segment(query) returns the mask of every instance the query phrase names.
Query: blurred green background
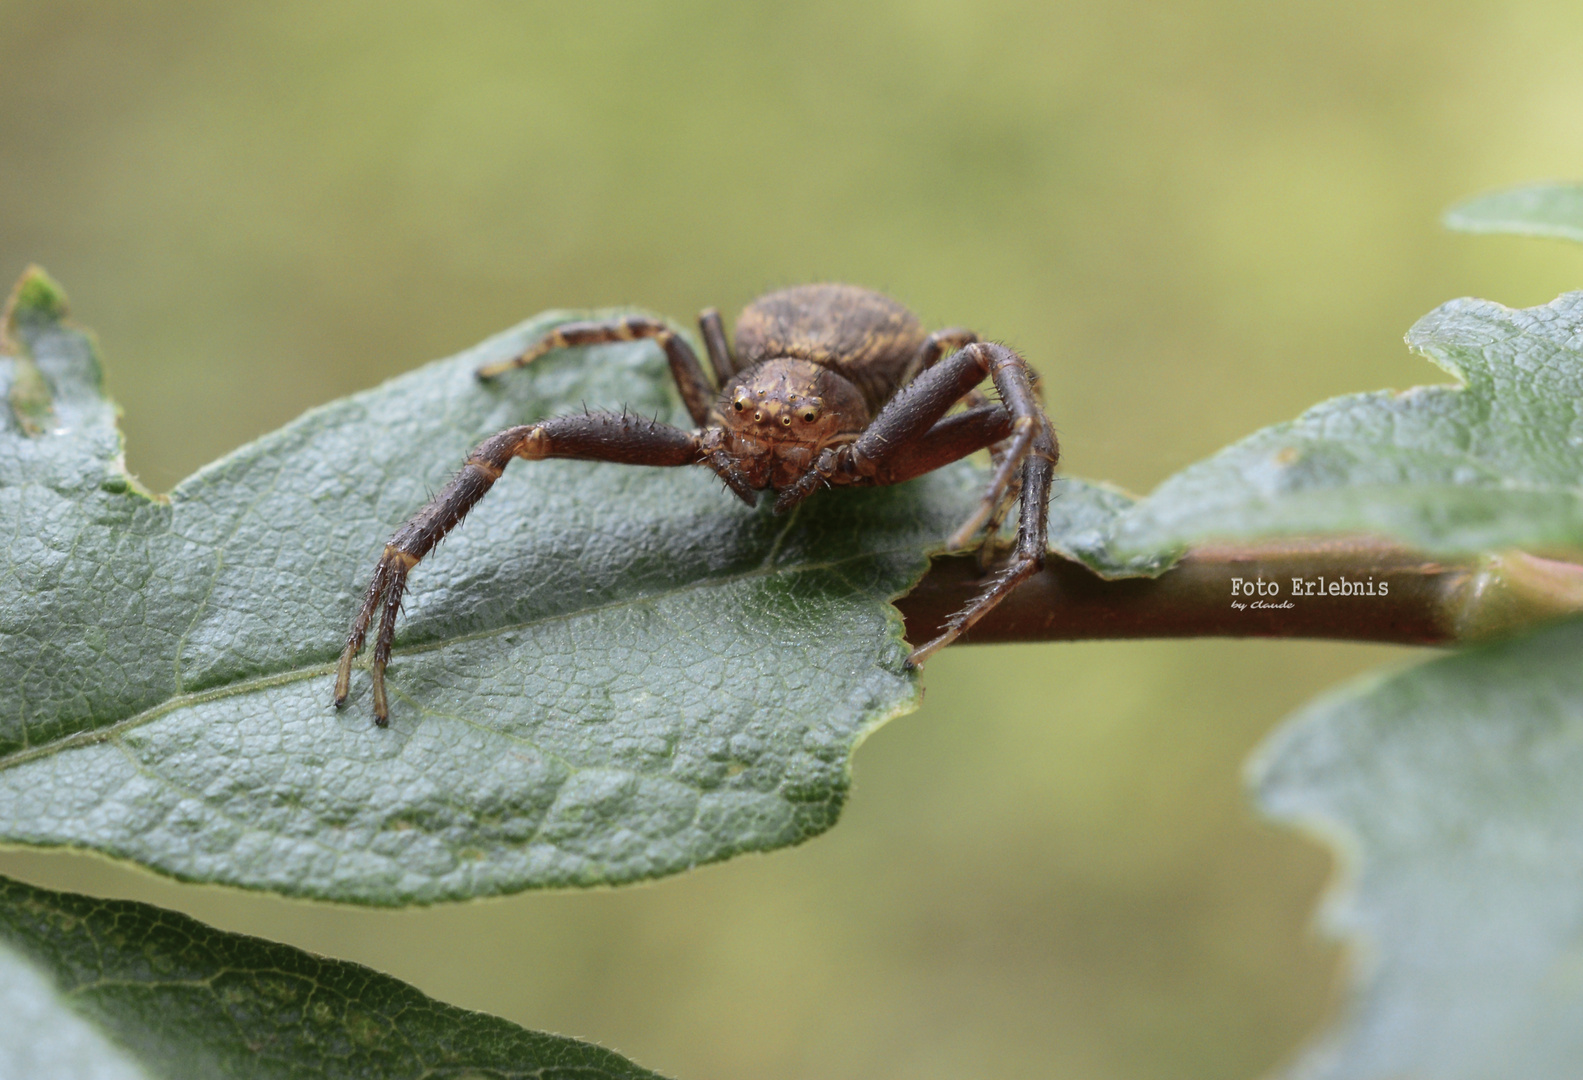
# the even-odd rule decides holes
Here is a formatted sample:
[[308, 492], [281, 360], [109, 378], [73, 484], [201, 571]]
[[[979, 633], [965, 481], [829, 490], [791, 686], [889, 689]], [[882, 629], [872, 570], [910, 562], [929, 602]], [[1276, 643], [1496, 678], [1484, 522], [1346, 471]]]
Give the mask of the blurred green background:
[[[887, 289], [934, 325], [965, 324], [1022, 348], [1042, 369], [1071, 472], [1141, 489], [1228, 441], [1336, 393], [1440, 380], [1399, 343], [1410, 322], [1445, 299], [1470, 293], [1527, 306], [1583, 283], [1583, 256], [1558, 244], [1442, 234], [1436, 216], [1459, 197], [1519, 181], [1583, 176], [1583, 7], [1559, 0], [1075, 2], [709, 3], [22, 3], [0, 2], [0, 276], [39, 261], [67, 286], [78, 320], [97, 329], [125, 420], [129, 465], [157, 489], [311, 406], [459, 349], [542, 308], [634, 303], [685, 318], [707, 304], [732, 312], [768, 287], [827, 278]], [[844, 824], [806, 846], [624, 891], [529, 896], [420, 911], [366, 912], [172, 884], [89, 857], [0, 853], [0, 871], [55, 887], [145, 899], [217, 924], [371, 964], [450, 1002], [607, 1044], [675, 1078], [1253, 1077], [1276, 1066], [1337, 1009], [1341, 954], [1308, 929], [1330, 862], [1316, 846], [1258, 823], [1239, 790], [1240, 761], [1282, 714], [1348, 673], [1415, 660], [1412, 651], [1295, 643], [1181, 642], [953, 649], [930, 664], [926, 704], [864, 745]]]

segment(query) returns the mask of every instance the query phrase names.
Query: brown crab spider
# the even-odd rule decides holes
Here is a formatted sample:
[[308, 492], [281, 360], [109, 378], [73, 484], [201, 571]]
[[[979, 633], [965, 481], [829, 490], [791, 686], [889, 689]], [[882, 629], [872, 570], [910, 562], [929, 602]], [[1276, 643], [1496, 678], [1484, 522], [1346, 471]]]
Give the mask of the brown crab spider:
[[[389, 722], [384, 676], [408, 574], [487, 492], [512, 459], [571, 458], [656, 466], [704, 465], [751, 506], [764, 489], [776, 491], [775, 513], [786, 512], [821, 487], [898, 484], [987, 448], [992, 452], [993, 476], [976, 508], [946, 542], [951, 549], [964, 549], [979, 530], [990, 524], [990, 539], [1014, 500], [1021, 503], [1018, 538], [1006, 564], [937, 637], [913, 649], [906, 662], [914, 668], [965, 632], [1043, 564], [1047, 543], [1048, 501], [1059, 445], [1034, 390], [1032, 372], [1019, 354], [958, 327], [927, 334], [905, 307], [880, 294], [852, 286], [819, 283], [770, 293], [746, 307], [736, 325], [735, 348], [729, 348], [717, 310], [704, 310], [698, 320], [714, 376], [707, 374], [689, 344], [660, 321], [639, 316], [562, 324], [513, 360], [479, 370], [479, 378], [492, 379], [558, 348], [649, 338], [661, 346], [696, 430], [689, 431], [622, 412], [556, 417], [507, 429], [479, 444], [453, 479], [390, 538], [378, 562], [340, 659], [333, 700], [338, 708], [348, 699], [352, 667], [377, 612], [380, 616], [371, 665], [375, 723]], [[976, 388], [988, 377], [1000, 399], [992, 402]]]

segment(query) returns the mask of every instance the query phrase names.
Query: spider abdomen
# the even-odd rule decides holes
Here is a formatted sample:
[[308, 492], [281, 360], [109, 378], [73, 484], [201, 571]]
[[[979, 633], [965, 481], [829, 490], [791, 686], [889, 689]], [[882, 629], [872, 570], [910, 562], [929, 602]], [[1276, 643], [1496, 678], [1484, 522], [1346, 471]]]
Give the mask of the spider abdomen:
[[826, 283], [793, 287], [765, 295], [746, 307], [736, 323], [735, 341], [739, 364], [745, 368], [779, 356], [806, 360], [839, 373], [859, 389], [873, 415], [904, 381], [903, 374], [925, 340], [925, 332], [916, 317], [897, 301], [873, 291], [848, 285]]

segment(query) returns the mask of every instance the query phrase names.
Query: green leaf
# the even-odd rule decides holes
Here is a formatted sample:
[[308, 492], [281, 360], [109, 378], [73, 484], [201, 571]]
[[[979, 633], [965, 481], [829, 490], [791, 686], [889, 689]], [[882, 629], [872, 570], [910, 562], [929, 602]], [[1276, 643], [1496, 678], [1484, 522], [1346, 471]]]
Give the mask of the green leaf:
[[15, 421], [26, 435], [37, 436], [54, 425], [52, 397], [45, 379], [14, 331], [21, 325], [39, 322], [58, 322], [65, 318], [66, 309], [65, 298], [58, 285], [39, 268], [31, 266], [18, 282], [0, 314], [0, 356], [8, 360], [10, 367], [8, 401]]
[[1126, 559], [1168, 564], [1170, 555], [1205, 540], [1312, 534], [1370, 534], [1387, 537], [1434, 554], [1459, 554], [1515, 547], [1571, 555], [1583, 547], [1583, 293], [1569, 293], [1543, 306], [1518, 311], [1475, 298], [1450, 301], [1418, 322], [1406, 337], [1410, 346], [1456, 377], [1462, 384], [1349, 395], [1319, 404], [1295, 420], [1266, 428], [1168, 479], [1116, 519], [1107, 542], [1109, 557], [1124, 570]]
[[[833, 825], [848, 787], [850, 754], [869, 731], [918, 702], [892, 598], [910, 587], [980, 492], [983, 474], [963, 465], [894, 489], [819, 494], [788, 518], [741, 506], [706, 470], [641, 468], [571, 461], [519, 462], [440, 549], [415, 570], [391, 675], [392, 727], [374, 729], [361, 672], [346, 710], [331, 709], [332, 667], [383, 541], [456, 469], [473, 443], [504, 427], [576, 407], [627, 407], [679, 420], [682, 414], [659, 349], [643, 342], [563, 352], [485, 386], [473, 370], [513, 354], [570, 313], [543, 315], [462, 354], [325, 407], [199, 471], [163, 500], [140, 493], [120, 465], [121, 444], [90, 341], [68, 326], [26, 307], [16, 329], [52, 390], [56, 425], [42, 436], [0, 426], [0, 518], [8, 548], [0, 590], [0, 840], [94, 848], [181, 877], [368, 904], [427, 902], [541, 887], [626, 882], [801, 841]], [[1068, 482], [1055, 512], [1091, 542], [1122, 495]]]
[[1457, 654], [1389, 677], [1376, 677], [1316, 702], [1286, 723], [1267, 743], [1251, 774], [1264, 811], [1328, 839], [1343, 860], [1345, 889], [1327, 905], [1329, 927], [1354, 941], [1356, 997], [1338, 1031], [1317, 1045], [1293, 1073], [1307, 1080], [1380, 1080], [1407, 1076], [1454, 1080], [1497, 1077], [1568, 1080], [1583, 1074], [1583, 954], [1578, 947], [1583, 910], [1583, 622], [1573, 621], [1528, 637]]
[[1475, 233], [1503, 233], [1561, 238], [1583, 242], [1583, 184], [1548, 184], [1534, 185], [1478, 196], [1454, 207], [1445, 214], [1444, 222], [1448, 228]]
[[220, 932], [179, 914], [142, 904], [49, 892], [0, 877], [0, 1076], [108, 1080], [179, 1078], [394, 1078], [638, 1080], [656, 1077], [612, 1052], [565, 1037], [528, 1031], [503, 1020], [439, 1003], [402, 982], [359, 965], [326, 959], [260, 939]]

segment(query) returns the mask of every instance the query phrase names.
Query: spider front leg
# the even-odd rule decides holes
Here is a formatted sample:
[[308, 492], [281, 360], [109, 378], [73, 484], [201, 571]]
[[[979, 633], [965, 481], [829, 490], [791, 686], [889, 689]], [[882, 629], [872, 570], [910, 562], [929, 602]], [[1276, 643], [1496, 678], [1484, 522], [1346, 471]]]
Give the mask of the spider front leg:
[[1020, 471], [1020, 511], [1017, 545], [1008, 564], [968, 606], [949, 620], [940, 635], [913, 650], [906, 663], [917, 668], [942, 647], [950, 644], [1002, 601], [1015, 587], [1043, 567], [1047, 551], [1048, 501], [1059, 449], [1053, 429], [1038, 400], [1029, 368], [1021, 356], [1001, 345], [978, 343], [965, 348], [957, 356], [976, 351], [982, 357], [1012, 424], [1003, 441], [997, 439], [996, 464], [989, 486], [973, 514], [946, 540], [949, 547], [962, 548], [985, 522], [997, 521], [1009, 501], [1008, 495]]
[[[1001, 554], [1015, 546], [1015, 539], [1003, 542], [1001, 536], [1002, 525], [1011, 508], [1020, 498], [1022, 484], [1020, 474], [1014, 474], [1012, 481], [997, 503], [994, 511], [985, 523], [983, 538], [976, 551], [976, 559], [980, 573], [987, 573], [990, 567]], [[990, 456], [992, 469], [999, 469], [1010, 449], [1005, 437], [986, 446]], [[963, 397], [962, 402], [969, 411], [992, 403], [991, 399], [979, 389], [975, 389]]]
[[723, 385], [724, 381], [736, 373], [737, 368], [736, 361], [725, 334], [723, 324], [718, 309], [708, 307], [699, 314], [698, 321], [701, 335], [708, 355], [716, 373], [716, 383]]
[[972, 330], [959, 326], [930, 332], [905, 370], [901, 381], [903, 385], [910, 384], [918, 375], [934, 366], [941, 358], [952, 354], [966, 346], [978, 342], [980, 337]]
[[816, 464], [793, 485], [781, 491], [774, 508], [778, 514], [792, 508], [823, 484], [877, 483], [881, 475], [893, 471], [899, 455], [918, 453], [918, 441], [958, 402], [967, 397], [986, 376], [992, 378], [1011, 423], [1010, 430], [990, 443], [1004, 441], [1004, 448], [989, 485], [976, 510], [946, 541], [952, 549], [965, 548], [973, 535], [989, 520], [1003, 499], [1018, 469], [1042, 431], [1049, 435], [1049, 424], [1038, 402], [1027, 363], [1013, 350], [995, 343], [973, 342], [926, 370], [893, 397], [855, 441], [824, 452]]
[[353, 660], [362, 648], [376, 612], [380, 615], [371, 666], [373, 709], [377, 725], [388, 724], [388, 706], [384, 678], [408, 574], [491, 488], [513, 458], [537, 460], [553, 457], [660, 466], [678, 466], [702, 462], [704, 437], [631, 414], [598, 413], [556, 418], [508, 429], [479, 444], [450, 482], [389, 539], [374, 570], [362, 607], [353, 621], [339, 663], [334, 693], [334, 705], [341, 708], [349, 695]]
[[[513, 359], [480, 368], [476, 374], [481, 379], [488, 380], [529, 363], [550, 352], [569, 347], [646, 339], [656, 341], [663, 349], [684, 404], [695, 423], [704, 426], [717, 392], [716, 384], [709, 379], [691, 346], [665, 322], [643, 316], [627, 316], [605, 321], [569, 322], [560, 325], [529, 346], [523, 353]], [[709, 336], [709, 310], [700, 317], [713, 364], [717, 367], [722, 363]], [[718, 325], [718, 313], [714, 313], [713, 322]]]
[[996, 607], [1012, 590], [1043, 567], [1048, 547], [1048, 506], [1058, 447], [1047, 421], [1042, 432], [1036, 439], [1022, 466], [1019, 527], [1016, 547], [1009, 562], [968, 605], [949, 619], [938, 636], [911, 651], [906, 662], [909, 667], [918, 668], [938, 650], [950, 644]]
[[[938, 636], [912, 650], [906, 662], [910, 667], [919, 667], [934, 653], [954, 641], [1001, 602], [1015, 587], [1042, 568], [1048, 544], [1048, 505], [1054, 470], [1060, 450], [1048, 420], [1041, 414], [1037, 432], [1022, 461], [1020, 476], [1000, 495], [990, 522], [996, 529], [1013, 496], [1021, 503], [1018, 534], [1010, 560], [965, 608], [951, 617]], [[907, 447], [900, 448], [874, 476], [875, 484], [892, 484], [915, 478], [980, 449], [991, 448], [998, 466], [1003, 465], [1017, 429], [1017, 419], [1001, 404], [990, 404], [942, 420]]]
[[[991, 445], [995, 446], [997, 460], [989, 486], [971, 516], [946, 540], [949, 547], [959, 550], [1004, 507], [1019, 470], [1021, 475], [1019, 536], [1011, 562], [936, 638], [913, 650], [907, 664], [917, 667], [992, 610], [1015, 586], [1042, 567], [1046, 549], [1048, 498], [1059, 446], [1038, 400], [1026, 362], [1012, 350], [994, 343], [974, 342], [929, 368], [895, 396], [854, 442], [822, 455], [818, 465], [778, 498], [776, 510], [788, 509], [822, 483], [899, 483]], [[986, 376], [992, 378], [1002, 402], [941, 420], [953, 404], [969, 395]]]

